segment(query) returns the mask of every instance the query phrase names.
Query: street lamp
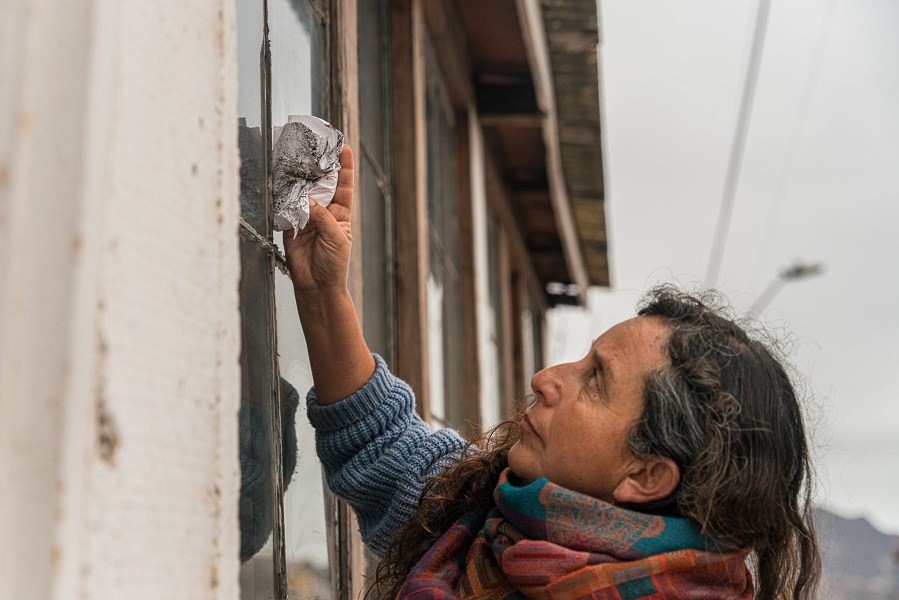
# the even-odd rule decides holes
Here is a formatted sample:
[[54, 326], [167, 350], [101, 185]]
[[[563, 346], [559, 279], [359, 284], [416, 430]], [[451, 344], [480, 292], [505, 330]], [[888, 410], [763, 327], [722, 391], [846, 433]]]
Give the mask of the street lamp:
[[794, 265], [780, 272], [768, 285], [750, 309], [750, 311], [759, 314], [766, 309], [773, 299], [786, 283], [808, 277], [817, 275], [823, 273], [823, 263], [804, 263], [798, 260]]

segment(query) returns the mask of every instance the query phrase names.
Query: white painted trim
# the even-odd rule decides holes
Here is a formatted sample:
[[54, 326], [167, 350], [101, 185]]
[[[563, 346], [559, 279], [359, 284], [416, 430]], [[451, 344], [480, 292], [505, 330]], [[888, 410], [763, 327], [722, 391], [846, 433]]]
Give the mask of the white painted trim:
[[237, 598], [239, 468], [237, 458], [237, 415], [240, 389], [237, 225], [239, 216], [236, 135], [236, 46], [233, 3], [225, 0], [189, 5], [169, 0], [149, 4], [96, 0], [11, 0], [3, 6], [4, 53], [0, 62], [0, 228], [0, 539], [7, 540], [0, 554], [0, 598]]

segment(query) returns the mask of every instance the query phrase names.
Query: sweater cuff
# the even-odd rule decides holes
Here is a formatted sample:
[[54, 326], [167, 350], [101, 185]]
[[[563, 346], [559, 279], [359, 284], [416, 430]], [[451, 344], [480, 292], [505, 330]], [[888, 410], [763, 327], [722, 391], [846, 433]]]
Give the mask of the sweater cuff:
[[376, 370], [368, 382], [356, 392], [345, 399], [329, 405], [318, 405], [315, 387], [311, 388], [306, 397], [308, 418], [315, 430], [329, 431], [349, 426], [368, 415], [388, 398], [390, 393], [396, 385], [396, 378], [390, 372], [384, 360], [378, 354], [373, 354], [376, 364]]

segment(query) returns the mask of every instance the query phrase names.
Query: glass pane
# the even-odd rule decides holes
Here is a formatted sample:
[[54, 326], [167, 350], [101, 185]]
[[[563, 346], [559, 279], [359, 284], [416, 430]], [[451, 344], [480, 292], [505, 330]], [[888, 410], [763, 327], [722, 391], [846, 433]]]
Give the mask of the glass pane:
[[426, 35], [425, 39], [426, 77], [426, 99], [428, 202], [428, 216], [451, 261], [456, 264], [457, 214], [455, 181], [456, 175], [456, 155], [455, 118], [446, 87], [430, 40]]
[[389, 56], [388, 41], [388, 3], [384, 0], [370, 0], [358, 3], [359, 71], [360, 98], [365, 98], [360, 107], [361, 143], [364, 151], [356, 153], [359, 196], [357, 200], [362, 217], [364, 320], [365, 337], [371, 349], [385, 357], [391, 364], [394, 358], [394, 322], [393, 317], [394, 253], [393, 242], [389, 143], [390, 105], [390, 72], [386, 62]]
[[439, 264], [440, 256], [431, 243], [430, 256], [431, 268], [428, 276], [427, 290], [428, 347], [429, 403], [431, 415], [436, 419], [445, 420], [446, 416], [445, 405], [443, 324], [444, 320], [444, 285], [442, 269], [434, 268], [434, 264]]
[[487, 219], [487, 240], [488, 254], [487, 267], [488, 271], [489, 311], [489, 318], [486, 326], [489, 332], [490, 340], [490, 347], [485, 349], [491, 367], [489, 375], [484, 380], [485, 389], [488, 390], [488, 401], [482, 407], [482, 418], [484, 427], [490, 427], [501, 420], [504, 416], [502, 412], [502, 401], [504, 394], [504, 389], [502, 373], [503, 323], [501, 316], [500, 267], [500, 251], [499, 247], [500, 237], [499, 228], [496, 218], [490, 213]]
[[[285, 474], [284, 516], [286, 564], [289, 599], [329, 598], [331, 594], [329, 570], [329, 547], [321, 466], [315, 452], [314, 432], [305, 416], [305, 395], [313, 384], [307, 348], [297, 313], [292, 284], [289, 278], [278, 270], [275, 283], [279, 357], [283, 411], [282, 416]], [[297, 404], [304, 406], [296, 410]]]
[[525, 309], [522, 314], [522, 326], [523, 330], [522, 337], [523, 345], [522, 354], [524, 359], [523, 372], [525, 380], [524, 385], [526, 393], [531, 393], [530, 382], [534, 374], [542, 368], [539, 314], [534, 301], [529, 291], [526, 295]]
[[443, 99], [440, 126], [441, 160], [439, 164], [442, 171], [441, 179], [442, 211], [442, 230], [441, 235], [447, 256], [458, 272], [458, 203], [456, 191], [456, 153], [455, 120], [444, 88], [441, 93]]
[[378, 184], [374, 170], [366, 156], [362, 155], [357, 159], [360, 196], [357, 203], [364, 217], [362, 221], [363, 265], [363, 301], [365, 338], [371, 350], [391, 361], [391, 322], [392, 308], [391, 287], [393, 282], [392, 253], [392, 238], [388, 236], [388, 208], [387, 201]]
[[[331, 598], [329, 562], [329, 537], [320, 464], [315, 454], [314, 434], [305, 417], [305, 408], [282, 416], [283, 440], [285, 451], [284, 531], [288, 597], [292, 599]], [[324, 117], [327, 65], [325, 61], [325, 29], [307, 0], [268, 0], [272, 71], [272, 125], [275, 130], [285, 124], [291, 115], [313, 114]], [[303, 404], [306, 393], [313, 384], [304, 336], [298, 317], [290, 278], [279, 271], [276, 275], [276, 307], [279, 363], [283, 392]], [[276, 242], [281, 248], [281, 235], [275, 235]]]
[[432, 79], [435, 75], [430, 73], [426, 98], [427, 142], [427, 173], [428, 215], [429, 221], [438, 238], [442, 237], [443, 232], [442, 219], [443, 185], [442, 178], [445, 172], [441, 167], [441, 162], [446, 159], [443, 155], [443, 145], [440, 139], [441, 129], [439, 101], [433, 89]]
[[276, 128], [283, 126], [291, 115], [305, 115], [312, 114], [323, 117], [324, 97], [327, 70], [324, 58], [324, 25], [317, 18], [306, 0], [268, 0], [269, 20], [269, 38], [271, 46], [272, 126]]
[[[462, 343], [461, 310], [460, 288], [457, 281], [453, 281], [451, 285], [446, 285], [445, 294], [443, 327], [444, 331], [444, 386], [446, 401], [446, 418], [452, 427], [463, 432], [465, 428], [463, 402]], [[448, 272], [444, 279], [451, 281]]]
[[461, 312], [458, 273], [457, 239], [456, 156], [455, 120], [447, 91], [430, 41], [426, 39], [425, 47], [426, 69], [427, 178], [428, 190], [428, 216], [430, 227], [429, 280], [428, 287], [429, 357], [430, 399], [432, 413], [456, 428], [464, 428], [461, 384], [463, 377], [461, 370], [462, 346], [460, 322]]
[[387, 2], [383, 0], [366, 0], [358, 3], [358, 49], [360, 98], [364, 99], [360, 104], [360, 116], [362, 139], [367, 149], [385, 172], [389, 171], [387, 140], [389, 132], [389, 89], [391, 84], [386, 61], [388, 60], [387, 44], [389, 40], [387, 25]]
[[240, 574], [241, 598], [245, 600], [262, 600], [274, 597], [275, 589], [273, 565], [272, 534], [277, 512], [276, 506], [272, 433], [274, 397], [273, 383], [274, 363], [273, 351], [272, 286], [271, 258], [262, 247], [240, 236], [241, 274], [240, 288], [242, 343], [241, 360], [242, 381], [239, 426], [241, 477], [241, 494], [239, 510], [241, 539], [240, 557], [242, 564]]
[[262, 0], [239, 0], [237, 4], [238, 62], [238, 130], [241, 161], [241, 214], [245, 221], [263, 235], [267, 235], [267, 218], [263, 193], [266, 188], [266, 170], [264, 157], [263, 120], [264, 111], [262, 90], [264, 85], [263, 70], [264, 55], [263, 30], [264, 20]]

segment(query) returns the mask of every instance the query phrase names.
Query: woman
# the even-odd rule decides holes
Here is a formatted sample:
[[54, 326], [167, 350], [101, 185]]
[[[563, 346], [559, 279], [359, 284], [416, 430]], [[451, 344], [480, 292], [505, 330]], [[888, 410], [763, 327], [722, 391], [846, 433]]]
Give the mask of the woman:
[[467, 445], [454, 431], [433, 431], [415, 415], [412, 394], [366, 347], [346, 285], [350, 252], [353, 166], [352, 152], [343, 150], [337, 196], [326, 210], [312, 202], [310, 225], [294, 239], [285, 235], [285, 246], [316, 385], [307, 399], [309, 419], [317, 429], [317, 445], [330, 487], [355, 508], [365, 542], [383, 556], [373, 593], [380, 597], [520, 597], [813, 599], [820, 565], [810, 518], [810, 461], [800, 407], [786, 370], [765, 346], [702, 301], [665, 287], [650, 293], [636, 317], [601, 334], [583, 359], [543, 370], [532, 379], [533, 401], [519, 420], [505, 423], [475, 445]]

